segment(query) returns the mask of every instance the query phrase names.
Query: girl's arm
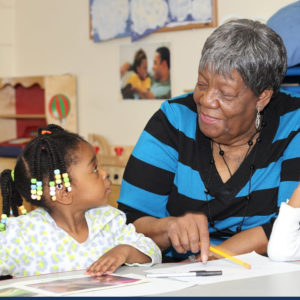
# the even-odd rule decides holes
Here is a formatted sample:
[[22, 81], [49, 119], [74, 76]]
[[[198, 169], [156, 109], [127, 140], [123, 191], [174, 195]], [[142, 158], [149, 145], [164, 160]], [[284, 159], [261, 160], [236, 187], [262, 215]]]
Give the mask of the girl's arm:
[[289, 201], [288, 200], [288, 205], [289, 205], [295, 208], [300, 208], [300, 183], [297, 188], [296, 188]]
[[100, 275], [104, 273], [110, 274], [114, 272], [117, 268], [125, 263], [129, 265], [140, 264], [144, 264], [148, 263], [149, 266], [156, 263], [161, 263], [161, 252], [157, 245], [149, 238], [144, 236], [143, 234], [137, 233], [133, 224], [126, 224], [126, 218], [124, 213], [116, 210], [114, 218], [109, 222], [109, 226], [114, 242], [111, 246], [114, 247], [102, 256], [87, 269], [87, 273], [91, 275]]
[[109, 274], [113, 273], [116, 269], [125, 263], [131, 264], [136, 263], [142, 264], [151, 262], [151, 258], [132, 246], [128, 245], [118, 245], [109, 251], [101, 257], [89, 267], [87, 268], [86, 273], [90, 275], [101, 275], [104, 273]]
[[269, 241], [268, 248], [268, 253], [269, 257], [273, 260], [280, 261], [291, 261], [300, 259], [300, 233], [299, 229], [300, 215], [300, 183], [292, 195], [288, 203], [282, 203], [280, 209], [279, 215], [274, 224], [271, 236]]

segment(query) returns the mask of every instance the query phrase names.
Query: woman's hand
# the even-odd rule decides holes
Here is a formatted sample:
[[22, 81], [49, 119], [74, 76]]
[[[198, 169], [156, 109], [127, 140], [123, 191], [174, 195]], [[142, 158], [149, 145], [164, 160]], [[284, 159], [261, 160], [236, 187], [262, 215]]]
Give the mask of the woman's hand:
[[86, 270], [86, 274], [93, 276], [99, 276], [105, 274], [103, 273], [109, 274], [113, 273], [116, 269], [125, 263], [134, 263], [132, 262], [141, 263], [146, 263], [151, 261], [150, 257], [147, 256], [135, 248], [129, 245], [118, 245], [110, 250], [96, 261]]
[[[208, 260], [209, 248], [209, 237], [208, 224], [207, 219], [205, 215], [201, 213], [188, 213], [184, 215], [185, 216], [170, 219], [167, 230], [167, 235], [170, 240], [172, 245], [178, 253], [186, 253], [187, 251], [191, 251], [196, 254], [201, 249], [201, 259], [204, 263]], [[201, 242], [201, 247], [200, 244], [200, 240]]]

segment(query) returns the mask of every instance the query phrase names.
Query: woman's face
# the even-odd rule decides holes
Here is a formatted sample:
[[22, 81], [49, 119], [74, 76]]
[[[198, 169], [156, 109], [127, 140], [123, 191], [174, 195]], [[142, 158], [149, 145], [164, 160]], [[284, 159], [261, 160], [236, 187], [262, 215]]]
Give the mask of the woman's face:
[[140, 64], [140, 65], [136, 67], [136, 69], [137, 73], [142, 80], [145, 80], [147, 76], [147, 59], [143, 59]]
[[206, 69], [199, 71], [198, 80], [194, 92], [194, 100], [197, 106], [198, 120], [199, 127], [202, 133], [216, 142], [224, 144], [230, 144], [240, 140], [244, 137], [246, 138], [252, 135], [255, 130], [255, 119], [257, 110], [256, 106], [258, 98], [245, 84], [238, 72], [234, 70], [231, 74], [231, 77], [224, 77], [220, 75], [212, 73]]

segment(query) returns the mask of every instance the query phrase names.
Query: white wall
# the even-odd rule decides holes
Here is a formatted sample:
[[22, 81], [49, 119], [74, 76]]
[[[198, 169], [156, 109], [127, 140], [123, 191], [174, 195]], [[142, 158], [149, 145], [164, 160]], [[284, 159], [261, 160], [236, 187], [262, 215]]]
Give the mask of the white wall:
[[[150, 117], [160, 106], [161, 101], [121, 101], [119, 93], [119, 44], [131, 42], [128, 37], [100, 43], [95, 43], [89, 39], [89, 0], [1, 0], [0, 5], [0, 21], [4, 8], [1, 7], [1, 2], [14, 6], [14, 52], [13, 59], [0, 73], [6, 70], [9, 76], [13, 65], [13, 76], [47, 75], [51, 74], [72, 73], [76, 75], [78, 80], [78, 107], [79, 133], [86, 137], [88, 133], [96, 133], [104, 135], [111, 144], [135, 144], [139, 135]], [[169, 41], [171, 45], [171, 64], [172, 92], [174, 96], [181, 94], [184, 89], [193, 89], [197, 74], [197, 67], [201, 50], [205, 40], [213, 29], [209, 28], [152, 34], [144, 39], [143, 42]], [[252, 18], [266, 21], [270, 16], [280, 8], [295, 0], [253, 0], [249, 1], [237, 0], [218, 0], [218, 17], [219, 23], [233, 16]], [[5, 47], [1, 44], [2, 40], [7, 40], [10, 46], [11, 23], [7, 34], [2, 28], [0, 32], [5, 38], [0, 37], [0, 52], [5, 51]], [[11, 10], [7, 9], [6, 19], [11, 15]], [[0, 58], [0, 67], [4, 64]], [[9, 53], [4, 53], [9, 59]]]
[[11, 76], [13, 69], [13, 48], [14, 26], [14, 5], [13, 7], [14, 2], [11, 0], [0, 0], [0, 77]]

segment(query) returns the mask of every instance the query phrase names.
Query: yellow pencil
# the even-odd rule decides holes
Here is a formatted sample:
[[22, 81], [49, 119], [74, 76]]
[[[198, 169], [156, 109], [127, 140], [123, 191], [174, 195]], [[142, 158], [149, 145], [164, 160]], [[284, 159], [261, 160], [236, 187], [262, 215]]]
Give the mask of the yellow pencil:
[[[209, 250], [212, 252], [219, 255], [232, 261], [248, 269], [251, 269], [251, 265], [245, 262], [230, 255], [226, 253], [211, 246], [210, 245]], [[200, 246], [200, 243], [199, 244]]]

